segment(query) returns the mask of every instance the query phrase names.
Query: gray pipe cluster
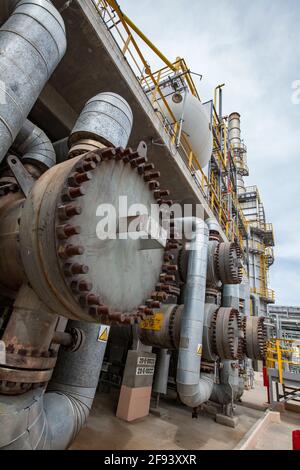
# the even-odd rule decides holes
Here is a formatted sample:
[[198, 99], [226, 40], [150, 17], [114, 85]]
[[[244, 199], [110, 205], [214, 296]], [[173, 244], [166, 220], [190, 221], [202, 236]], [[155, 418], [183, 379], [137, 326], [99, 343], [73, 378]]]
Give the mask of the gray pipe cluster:
[[[11, 147], [22, 159], [23, 163], [32, 163], [44, 170], [56, 164], [55, 151], [50, 141], [43, 131], [26, 119], [39, 94], [65, 53], [66, 47], [66, 37], [64, 23], [59, 13], [49, 0], [4, 0], [0, 6], [0, 20], [1, 24], [11, 14], [0, 30], [0, 91], [3, 102], [0, 107], [0, 163]], [[106, 343], [98, 342], [99, 325], [85, 323], [69, 322], [71, 328], [76, 324], [85, 334], [85, 344], [76, 352], [71, 353], [61, 350], [52, 379], [47, 389], [39, 388], [18, 396], [10, 396], [0, 395], [0, 428], [6, 431], [0, 434], [0, 448], [5, 449], [64, 449], [68, 447], [86, 421], [92, 405], [98, 382], [105, 350]], [[122, 144], [127, 143], [127, 128], [122, 135], [114, 135], [112, 140], [118, 145], [118, 137]], [[89, 117], [100, 117], [95, 113]], [[132, 118], [132, 113], [127, 112]]]
[[88, 418], [95, 394], [102, 365], [106, 344], [98, 341], [99, 325], [75, 322], [69, 322], [69, 327], [80, 328], [85, 334], [85, 343], [78, 351], [72, 353], [60, 351], [53, 377], [46, 392], [43, 388], [32, 390], [23, 395], [13, 397], [0, 395], [0, 428], [6, 431], [0, 433], [0, 448], [4, 450], [62, 450], [68, 448]]
[[[37, 98], [66, 51], [66, 35], [64, 23], [60, 14], [49, 0], [25, 0], [15, 1], [3, 0], [1, 8], [1, 19], [6, 21], [0, 29], [0, 96], [1, 100], [0, 113], [0, 163], [20, 131]], [[6, 14], [11, 14], [8, 20]]]
[[[244, 382], [239, 376], [239, 362], [230, 360], [222, 360], [219, 377], [221, 383], [216, 383], [214, 384], [211, 396], [211, 401], [224, 405], [228, 405], [240, 398], [243, 393], [244, 387]], [[230, 285], [228, 284], [223, 286], [223, 300], [222, 305], [225, 307], [232, 307], [239, 311], [239, 285]]]

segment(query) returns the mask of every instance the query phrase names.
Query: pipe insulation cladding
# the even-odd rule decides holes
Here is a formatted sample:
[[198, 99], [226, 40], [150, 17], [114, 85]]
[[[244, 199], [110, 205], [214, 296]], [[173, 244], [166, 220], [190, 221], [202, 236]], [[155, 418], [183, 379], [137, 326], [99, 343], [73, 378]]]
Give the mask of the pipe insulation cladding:
[[85, 334], [85, 343], [78, 351], [73, 353], [60, 351], [57, 365], [52, 379], [45, 394], [45, 388], [40, 388], [30, 391], [23, 395], [11, 397], [11, 396], [0, 395], [0, 428], [6, 430], [0, 434], [0, 449], [5, 450], [62, 450], [68, 448], [88, 418], [97, 387], [105, 351], [106, 343], [98, 342], [99, 325], [82, 322], [69, 322], [69, 327], [80, 328]]
[[[0, 28], [0, 95], [1, 99], [0, 112], [0, 162], [2, 161], [21, 129], [28, 115], [45, 85], [65, 53], [67, 44], [65, 26], [61, 16], [50, 0], [27, 0], [13, 1], [3, 0], [0, 11], [0, 22], [6, 21]], [[11, 15], [7, 20], [7, 14]]]
[[23, 163], [29, 163], [37, 166], [44, 170], [48, 169], [56, 164], [56, 154], [53, 146], [50, 140], [44, 132], [28, 120], [26, 120], [15, 140], [11, 148], [16, 151], [21, 158]]
[[76, 156], [76, 151], [79, 141], [83, 143], [86, 151], [93, 150], [93, 141], [99, 142], [105, 146], [121, 147], [125, 148], [129, 140], [133, 124], [133, 116], [132, 111], [128, 103], [120, 96], [114, 93], [109, 92], [105, 92], [97, 95], [90, 99], [84, 107], [71, 133], [69, 140], [69, 145], [71, 148], [72, 156]]
[[184, 404], [193, 408], [199, 406], [203, 403], [209, 400], [213, 387], [214, 380], [211, 374], [200, 374], [201, 363], [205, 305], [206, 278], [208, 255], [208, 245], [209, 231], [207, 225], [202, 219], [193, 218], [175, 219], [175, 227], [178, 222], [186, 224], [185, 230], [189, 227], [193, 234], [193, 238], [190, 244], [190, 253], [189, 257], [185, 295], [184, 309], [181, 321], [180, 342], [178, 355], [177, 376], [177, 390], [181, 400]]

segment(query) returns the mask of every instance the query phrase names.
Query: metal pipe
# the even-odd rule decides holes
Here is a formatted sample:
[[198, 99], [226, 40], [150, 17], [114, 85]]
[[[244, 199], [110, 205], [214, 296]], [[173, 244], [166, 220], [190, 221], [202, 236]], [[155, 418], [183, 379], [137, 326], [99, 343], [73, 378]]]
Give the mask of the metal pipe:
[[12, 147], [22, 158], [22, 163], [30, 163], [38, 166], [43, 170], [50, 168], [56, 164], [56, 153], [50, 140], [44, 132], [28, 120], [26, 120], [14, 142]]
[[167, 349], [160, 349], [158, 353], [153, 384], [152, 391], [158, 394], [167, 394], [167, 388], [169, 375], [169, 371], [170, 361], [171, 355]]
[[225, 284], [223, 287], [223, 300], [222, 305], [225, 307], [231, 307], [237, 309], [235, 310], [239, 310], [239, 292], [240, 288], [238, 284]]
[[18, 397], [0, 396], [0, 428], [7, 431], [0, 433], [0, 448], [5, 450], [22, 449], [45, 449], [60, 450], [68, 448], [88, 418], [95, 394], [102, 365], [106, 344], [98, 341], [99, 325], [75, 322], [70, 322], [68, 326], [79, 328], [84, 331], [86, 339], [82, 348], [74, 353], [60, 351], [53, 378], [48, 387], [47, 392], [42, 388], [36, 389]]
[[176, 219], [174, 224], [181, 223], [185, 224], [185, 234], [187, 229], [194, 234], [190, 244], [190, 253], [188, 267], [187, 283], [186, 284], [184, 309], [181, 322], [180, 344], [178, 354], [177, 377], [177, 390], [181, 400], [186, 405], [194, 408], [199, 406], [210, 398], [214, 381], [211, 374], [200, 374], [202, 349], [203, 326], [204, 320], [205, 298], [207, 262], [208, 254], [208, 244], [209, 232], [206, 223], [202, 220], [191, 216], [190, 218]]
[[95, 96], [86, 103], [76, 122], [69, 139], [70, 157], [82, 150], [89, 151], [101, 146], [126, 147], [131, 133], [133, 122], [133, 116], [132, 111], [127, 101], [115, 93], [105, 92]]
[[219, 404], [226, 405], [232, 404], [242, 396], [244, 389], [244, 381], [239, 375], [239, 366], [237, 361], [226, 360], [222, 362], [222, 366], [220, 372], [220, 384], [214, 384], [210, 400], [214, 402]]
[[[0, 162], [2, 161], [21, 129], [25, 120], [45, 85], [66, 51], [66, 34], [63, 19], [50, 0], [25, 0], [15, 1], [3, 0], [1, 8], [1, 20], [6, 21], [0, 29], [0, 92], [2, 99], [0, 114]], [[12, 15], [7, 19], [8, 14]]]
[[[233, 404], [234, 401], [240, 398], [244, 390], [244, 381], [239, 376], [239, 362], [230, 360], [222, 360], [219, 377], [220, 379], [220, 383], [214, 383], [213, 389], [210, 400], [223, 405]], [[222, 305], [225, 307], [232, 307], [239, 311], [239, 285], [232, 285], [228, 284], [223, 286], [223, 298]]]

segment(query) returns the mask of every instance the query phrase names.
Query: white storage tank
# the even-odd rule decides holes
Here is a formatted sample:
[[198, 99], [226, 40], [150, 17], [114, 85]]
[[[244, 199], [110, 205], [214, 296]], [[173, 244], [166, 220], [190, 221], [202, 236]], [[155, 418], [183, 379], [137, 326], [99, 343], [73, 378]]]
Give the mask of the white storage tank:
[[[203, 104], [194, 96], [190, 93], [186, 92], [187, 93], [175, 93], [167, 97], [166, 100], [175, 117], [177, 122], [183, 119], [182, 131], [186, 137], [192, 149], [194, 154], [200, 165], [203, 169], [207, 165], [211, 157], [213, 146], [213, 139], [210, 120], [207, 110]], [[164, 109], [163, 111], [168, 118], [170, 114], [163, 104]]]

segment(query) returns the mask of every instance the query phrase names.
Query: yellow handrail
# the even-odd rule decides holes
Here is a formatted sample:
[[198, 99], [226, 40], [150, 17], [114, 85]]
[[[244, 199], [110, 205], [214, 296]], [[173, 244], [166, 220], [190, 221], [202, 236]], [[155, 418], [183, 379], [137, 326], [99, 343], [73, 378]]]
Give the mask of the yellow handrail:
[[[243, 249], [243, 238], [247, 226], [247, 222], [242, 211], [236, 194], [231, 190], [226, 189], [224, 194], [219, 182], [212, 173], [207, 177], [193, 151], [185, 134], [179, 134], [180, 127], [164, 95], [160, 84], [172, 74], [181, 76], [190, 92], [200, 100], [194, 81], [184, 59], [178, 57], [173, 64], [148, 38], [121, 9], [115, 0], [92, 0], [96, 8], [103, 18], [104, 10], [108, 15], [109, 19], [112, 24], [109, 28], [111, 32], [115, 31], [122, 45], [121, 49], [124, 55], [129, 55], [140, 75], [138, 79], [150, 97], [150, 101], [154, 107], [160, 106], [157, 101], [161, 100], [164, 106], [164, 113], [168, 113], [163, 117], [158, 114], [170, 136], [171, 142], [178, 147], [179, 152], [194, 178], [201, 192], [229, 239], [237, 241]], [[213, 105], [212, 123], [214, 130], [214, 155], [222, 172], [227, 173], [228, 151], [232, 152], [230, 144], [228, 146], [228, 130], [225, 120], [221, 123]], [[134, 34], [148, 46], [160, 59], [165, 65], [153, 73], [135, 38]], [[238, 215], [239, 222], [230, 219], [230, 212], [228, 204], [228, 197], [232, 199]], [[223, 133], [224, 141], [223, 148], [220, 148], [221, 132]], [[216, 91], [224, 85], [217, 86]], [[123, 29], [123, 34], [120, 29], [121, 25]], [[142, 66], [138, 65], [140, 60]]]
[[282, 385], [283, 381], [283, 364], [294, 365], [300, 366], [300, 358], [298, 363], [287, 358], [287, 357], [295, 352], [292, 346], [296, 345], [299, 349], [299, 359], [300, 357], [300, 344], [297, 343], [297, 341], [291, 339], [273, 338], [267, 342], [266, 359], [266, 368], [273, 368], [277, 366], [279, 378], [279, 381]]

